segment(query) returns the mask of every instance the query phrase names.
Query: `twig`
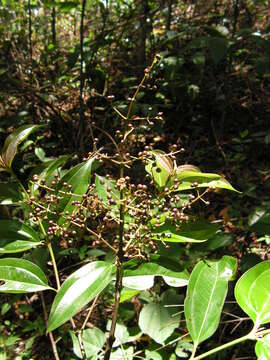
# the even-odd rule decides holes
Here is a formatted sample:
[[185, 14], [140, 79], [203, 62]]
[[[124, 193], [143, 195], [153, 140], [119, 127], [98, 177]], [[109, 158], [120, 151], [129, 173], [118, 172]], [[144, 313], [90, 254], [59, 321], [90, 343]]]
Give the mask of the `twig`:
[[81, 332], [82, 331], [84, 330], [89, 319], [91, 315], [98, 300], [99, 296], [98, 294], [94, 299], [87, 315], [83, 324], [81, 328]]
[[[55, 360], [60, 360], [57, 349], [56, 342], [55, 343], [54, 337], [52, 332], [49, 332], [48, 334], [49, 336]], [[43, 294], [44, 293], [40, 292], [41, 301], [43, 310], [45, 323], [47, 329], [48, 323], [48, 317], [45, 303]]]

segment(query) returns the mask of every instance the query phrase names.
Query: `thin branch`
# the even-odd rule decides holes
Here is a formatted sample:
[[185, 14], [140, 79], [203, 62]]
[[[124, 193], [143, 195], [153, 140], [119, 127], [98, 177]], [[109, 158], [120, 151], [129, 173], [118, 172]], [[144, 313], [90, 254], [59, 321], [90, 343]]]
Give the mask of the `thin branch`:
[[[55, 360], [60, 360], [57, 349], [56, 343], [54, 339], [53, 333], [51, 332], [48, 333], [50, 339], [51, 345]], [[43, 294], [44, 293], [40, 292], [40, 296], [43, 310], [45, 323], [47, 329], [48, 323], [48, 317], [45, 303]]]

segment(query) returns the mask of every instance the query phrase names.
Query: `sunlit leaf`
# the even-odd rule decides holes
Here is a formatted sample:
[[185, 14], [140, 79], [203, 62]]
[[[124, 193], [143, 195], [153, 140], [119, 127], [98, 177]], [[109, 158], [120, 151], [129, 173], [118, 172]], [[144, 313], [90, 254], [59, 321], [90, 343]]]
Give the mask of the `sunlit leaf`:
[[64, 281], [53, 302], [49, 318], [47, 331], [49, 332], [60, 326], [76, 314], [90, 301], [98, 294], [112, 281], [113, 277], [112, 273], [113, 267], [111, 264], [101, 261], [96, 261], [83, 266], [72, 274]]
[[145, 354], [146, 358], [144, 359], [149, 360], [162, 360], [162, 357], [158, 352], [154, 351], [145, 350]]
[[[98, 354], [98, 353], [103, 347], [105, 343], [106, 339], [106, 337], [104, 333], [98, 328], [95, 327], [91, 329], [87, 329], [83, 331], [82, 339], [87, 358]], [[81, 350], [79, 344], [78, 338], [74, 332], [70, 332], [72, 338], [73, 346], [73, 351], [76, 356], [80, 358], [82, 358]]]
[[176, 294], [173, 290], [169, 290], [164, 293], [160, 302], [153, 302], [146, 305], [144, 307], [141, 311], [139, 317], [139, 326], [142, 332], [148, 335], [158, 343], [163, 345], [165, 341], [173, 332], [178, 326], [180, 319], [180, 315], [177, 307], [182, 300], [181, 296]]
[[168, 222], [163, 225], [156, 227], [152, 229], [152, 239], [167, 242], [195, 242], [193, 243], [203, 242], [207, 240], [215, 234], [220, 227], [216, 224], [201, 220], [198, 220], [193, 222], [193, 221], [186, 223], [181, 224], [180, 230], [176, 230], [175, 226]]
[[156, 150], [151, 152], [154, 158], [154, 162], [153, 160], [149, 160], [148, 164], [145, 168], [148, 173], [152, 176], [157, 185], [161, 188], [165, 186], [170, 177], [173, 173], [174, 169], [172, 161], [168, 155], [162, 151], [161, 151]]
[[270, 322], [270, 261], [263, 261], [250, 269], [241, 276], [237, 283], [235, 287], [235, 297], [238, 303], [243, 310], [247, 313], [254, 323], [258, 324], [264, 324]]
[[[79, 201], [83, 198], [77, 195], [82, 195], [86, 193], [90, 184], [91, 174], [94, 162], [95, 162], [95, 158], [91, 158], [85, 162], [79, 164], [72, 168], [62, 177], [59, 185], [59, 189], [65, 194], [59, 204], [59, 207], [63, 213], [70, 212], [76, 208], [72, 204], [73, 201]], [[69, 189], [63, 184], [66, 183], [71, 186], [72, 194], [69, 195]], [[65, 220], [61, 217], [58, 224], [62, 224]]]
[[48, 284], [47, 279], [45, 275], [41, 269], [35, 264], [27, 260], [16, 258], [6, 258], [4, 259], [0, 259], [0, 280], [4, 281], [4, 284], [0, 285], [0, 292], [5, 293], [24, 293], [42, 291], [48, 289], [52, 289]]
[[200, 173], [201, 172], [199, 168], [193, 165], [189, 164], [183, 164], [185, 165], [181, 165], [176, 168], [176, 174], [180, 179], [181, 173], [192, 172]]
[[270, 360], [270, 334], [267, 334], [267, 335], [261, 338], [257, 341], [255, 346], [255, 350], [257, 357], [258, 360]]
[[140, 265], [135, 269], [125, 270], [124, 272], [123, 285], [131, 289], [138, 290], [144, 290], [152, 287], [154, 283], [154, 276], [162, 276], [166, 283], [172, 286], [176, 287], [185, 286], [188, 284], [189, 274], [187, 271], [174, 271], [157, 263], [149, 262], [148, 263], [144, 263]]
[[[115, 340], [113, 344], [113, 347], [117, 347], [128, 342], [130, 337], [129, 334], [128, 330], [126, 326], [118, 323], [116, 323], [115, 332]], [[107, 331], [110, 331], [111, 327], [111, 320], [109, 320], [106, 327]]]
[[151, 288], [154, 284], [154, 276], [149, 275], [145, 275], [143, 276], [134, 276], [124, 277], [123, 280], [123, 286], [127, 287], [128, 289], [141, 290], [145, 290]]
[[41, 126], [35, 125], [24, 125], [17, 129], [11, 134], [7, 137], [2, 150], [1, 155], [0, 166], [4, 169], [9, 169], [16, 154], [19, 144], [24, 140], [35, 130]]
[[180, 340], [177, 344], [175, 351], [176, 355], [181, 358], [189, 358], [191, 353], [193, 349], [193, 347], [192, 343], [188, 342], [184, 340]]
[[110, 360], [133, 360], [133, 354], [134, 350], [133, 347], [129, 347], [126, 349], [122, 348], [124, 347], [119, 347], [116, 351], [112, 352], [111, 357], [110, 355]]
[[232, 278], [235, 273], [237, 264], [235, 259], [225, 255], [220, 261], [200, 261], [193, 270], [190, 277], [184, 309], [187, 327], [196, 348], [200, 343], [210, 337], [216, 330], [218, 326], [221, 313], [227, 292], [228, 286], [228, 281]]
[[208, 173], [196, 172], [195, 170], [191, 170], [187, 171], [188, 170], [183, 171], [179, 171], [179, 167], [176, 171], [176, 174], [179, 181], [184, 181], [193, 183], [194, 182], [199, 182], [197, 183], [205, 182], [209, 182], [214, 180], [218, 180], [222, 177], [220, 175], [216, 174]]
[[30, 227], [18, 221], [14, 220], [0, 220], [0, 254], [9, 253], [15, 253], [20, 252], [36, 247], [41, 244], [38, 234]]
[[233, 191], [238, 192], [227, 180], [220, 175], [211, 173], [204, 173], [190, 170], [186, 171], [181, 171], [177, 170], [176, 173], [177, 178], [180, 182], [177, 189], [174, 191], [180, 191], [194, 189], [194, 183], [197, 183], [195, 188], [202, 188], [221, 189], [225, 189]]
[[121, 303], [129, 300], [134, 296], [135, 296], [140, 293], [140, 290], [135, 290], [129, 289], [124, 287], [121, 292], [120, 304]]

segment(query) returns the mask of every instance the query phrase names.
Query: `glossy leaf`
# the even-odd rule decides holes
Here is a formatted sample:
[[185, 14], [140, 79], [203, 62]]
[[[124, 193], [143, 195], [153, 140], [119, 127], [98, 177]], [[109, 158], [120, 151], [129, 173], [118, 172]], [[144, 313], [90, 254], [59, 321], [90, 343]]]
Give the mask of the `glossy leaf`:
[[198, 172], [200, 173], [201, 172], [199, 168], [193, 165], [189, 164], [183, 164], [185, 165], [181, 165], [176, 168], [176, 175], [180, 178], [182, 173], [189, 172], [194, 172], [198, 173]]
[[2, 285], [0, 285], [0, 292], [5, 293], [24, 293], [42, 291], [48, 289], [52, 289], [48, 284], [47, 279], [45, 275], [41, 269], [35, 264], [27, 260], [16, 258], [5, 258], [0, 260], [0, 280], [6, 282]]
[[[83, 331], [82, 339], [87, 358], [91, 357], [98, 354], [98, 353], [103, 347], [105, 343], [106, 339], [106, 337], [104, 333], [98, 328], [95, 327], [91, 329], [87, 329]], [[73, 351], [75, 355], [79, 358], [82, 358], [82, 356], [79, 344], [78, 339], [74, 332], [71, 332], [71, 334], [73, 345]]]
[[203, 182], [209, 182], [214, 180], [218, 180], [222, 177], [221, 176], [217, 174], [207, 173], [203, 173], [199, 171], [198, 172], [189, 170], [190, 171], [179, 171], [179, 167], [176, 171], [176, 174], [179, 181], [196, 182], [200, 183]]
[[249, 216], [248, 223], [248, 224], [251, 228], [251, 230], [263, 235], [268, 234], [270, 234], [270, 213], [269, 204], [265, 204], [264, 206], [256, 207], [254, 211], [253, 210]]
[[144, 290], [152, 287], [154, 283], [154, 276], [162, 276], [165, 281], [170, 285], [176, 287], [185, 286], [188, 284], [189, 274], [187, 271], [179, 272], [171, 270], [157, 263], [148, 262], [141, 264], [138, 268], [130, 270], [125, 270], [124, 272], [123, 285], [131, 289], [138, 290]]
[[24, 224], [18, 221], [14, 220], [0, 220], [0, 254], [21, 252], [32, 248], [37, 246], [41, 244], [38, 234], [31, 228]]
[[[72, 168], [62, 177], [61, 182], [59, 188], [64, 192], [68, 192], [67, 188], [62, 184], [66, 183], [72, 187], [72, 193], [78, 195], [82, 195], [86, 193], [89, 187], [92, 168], [95, 160], [94, 158], [91, 158], [87, 161], [79, 164]], [[75, 208], [72, 204], [73, 201], [77, 201], [81, 199], [81, 197], [66, 194], [60, 202], [59, 206], [63, 213], [67, 212], [71, 212]], [[61, 224], [65, 221], [61, 217], [59, 223]]]
[[35, 125], [24, 125], [17, 129], [11, 134], [7, 137], [0, 157], [0, 166], [2, 170], [9, 169], [16, 154], [19, 144], [24, 140], [35, 130], [41, 126]]
[[255, 350], [257, 357], [258, 360], [270, 360], [270, 334], [267, 334], [267, 335], [258, 340], [255, 346]]
[[199, 251], [207, 251], [205, 252], [213, 251], [219, 248], [228, 246], [232, 244], [234, 238], [232, 234], [231, 233], [227, 234], [220, 230], [216, 233], [206, 242], [195, 245], [194, 249], [195, 249]]
[[63, 155], [56, 159], [47, 161], [40, 165], [35, 168], [32, 172], [32, 174], [38, 174], [39, 176], [38, 184], [42, 180], [46, 180], [53, 175], [56, 171], [58, 169], [68, 160], [69, 156], [67, 155]]
[[270, 261], [263, 261], [250, 269], [241, 276], [237, 283], [235, 287], [235, 297], [237, 302], [240, 306], [257, 325], [266, 323], [270, 322]]
[[193, 183], [197, 183], [197, 188], [204, 188], [221, 189], [225, 189], [238, 192], [227, 180], [220, 175], [211, 173], [205, 173], [193, 171], [182, 171], [176, 170], [176, 174], [178, 179], [180, 183], [178, 187], [175, 191], [180, 191], [194, 189]]
[[145, 169], [153, 178], [157, 185], [161, 188], [165, 186], [171, 175], [173, 175], [174, 167], [173, 168], [173, 163], [169, 156], [168, 156], [162, 151], [160, 151], [156, 150], [151, 152], [154, 157], [154, 161], [152, 160], [151, 159]]
[[210, 337], [216, 330], [218, 326], [221, 313], [227, 292], [228, 282], [233, 276], [236, 270], [236, 260], [233, 258], [225, 255], [220, 261], [201, 261], [196, 265], [191, 274], [187, 291], [187, 295], [185, 301], [184, 309], [187, 327], [195, 347], [200, 343]]
[[96, 261], [83, 266], [68, 277], [64, 282], [58, 292], [53, 302], [49, 318], [47, 331], [49, 332], [60, 326], [76, 314], [90, 301], [106, 287], [113, 279], [112, 271], [113, 267], [112, 265], [102, 261]]
[[35, 151], [34, 149], [35, 154], [41, 162], [45, 162], [51, 160], [51, 159], [46, 157], [46, 154], [44, 150], [40, 147], [35, 147]]
[[207, 240], [215, 234], [220, 227], [216, 224], [211, 223], [202, 220], [198, 220], [194, 222], [183, 223], [180, 228], [180, 230], [176, 230], [175, 226], [168, 222], [161, 226], [157, 228], [156, 227], [152, 230], [152, 237], [154, 240], [158, 240], [166, 242], [191, 242], [196, 243], [203, 242]]
[[19, 201], [23, 199], [22, 194], [17, 184], [12, 182], [8, 183], [0, 183], [0, 204], [4, 205], [8, 205], [15, 204]]
[[150, 289], [154, 284], [154, 276], [149, 275], [146, 275], [142, 276], [136, 276], [124, 277], [123, 280], [123, 286], [129, 289], [138, 290], [143, 290]]

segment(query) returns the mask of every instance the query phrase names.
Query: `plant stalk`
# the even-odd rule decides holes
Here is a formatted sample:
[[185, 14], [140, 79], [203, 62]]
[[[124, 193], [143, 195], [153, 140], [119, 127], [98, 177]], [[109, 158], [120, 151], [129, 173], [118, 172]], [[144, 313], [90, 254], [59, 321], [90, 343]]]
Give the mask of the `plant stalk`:
[[244, 336], [236, 339], [223, 345], [217, 347], [213, 349], [198, 356], [192, 358], [192, 357], [189, 359], [199, 360], [209, 356], [215, 353], [223, 350], [230, 347], [247, 340], [254, 340], [255, 337], [254, 328], [251, 332]]
[[[122, 287], [123, 273], [123, 269], [124, 255], [123, 246], [124, 224], [124, 208], [123, 199], [124, 193], [123, 195], [123, 188], [120, 192], [120, 213], [119, 236], [119, 244], [116, 262], [116, 273], [115, 296], [115, 300], [114, 309], [113, 313], [111, 326], [108, 339], [107, 340], [105, 352], [104, 356], [104, 360], [109, 360], [111, 353], [113, 344], [115, 340], [115, 332], [117, 319]], [[124, 177], [123, 176], [123, 165], [121, 165], [120, 172], [120, 178]]]
[[80, 32], [80, 87], [79, 108], [79, 117], [80, 115], [79, 122], [78, 141], [80, 141], [80, 150], [82, 154], [84, 151], [83, 147], [84, 147], [83, 141], [84, 137], [84, 118], [83, 105], [84, 105], [83, 101], [84, 83], [85, 83], [84, 78], [84, 49], [83, 45], [84, 41], [84, 20], [85, 14], [86, 0], [82, 0], [81, 11]]
[[[56, 343], [54, 339], [54, 337], [52, 332], [49, 332], [48, 334], [49, 336], [55, 360], [60, 360], [57, 349]], [[44, 297], [42, 292], [40, 292], [41, 301], [43, 310], [46, 327], [47, 327], [48, 323], [48, 317], [45, 302]]]

